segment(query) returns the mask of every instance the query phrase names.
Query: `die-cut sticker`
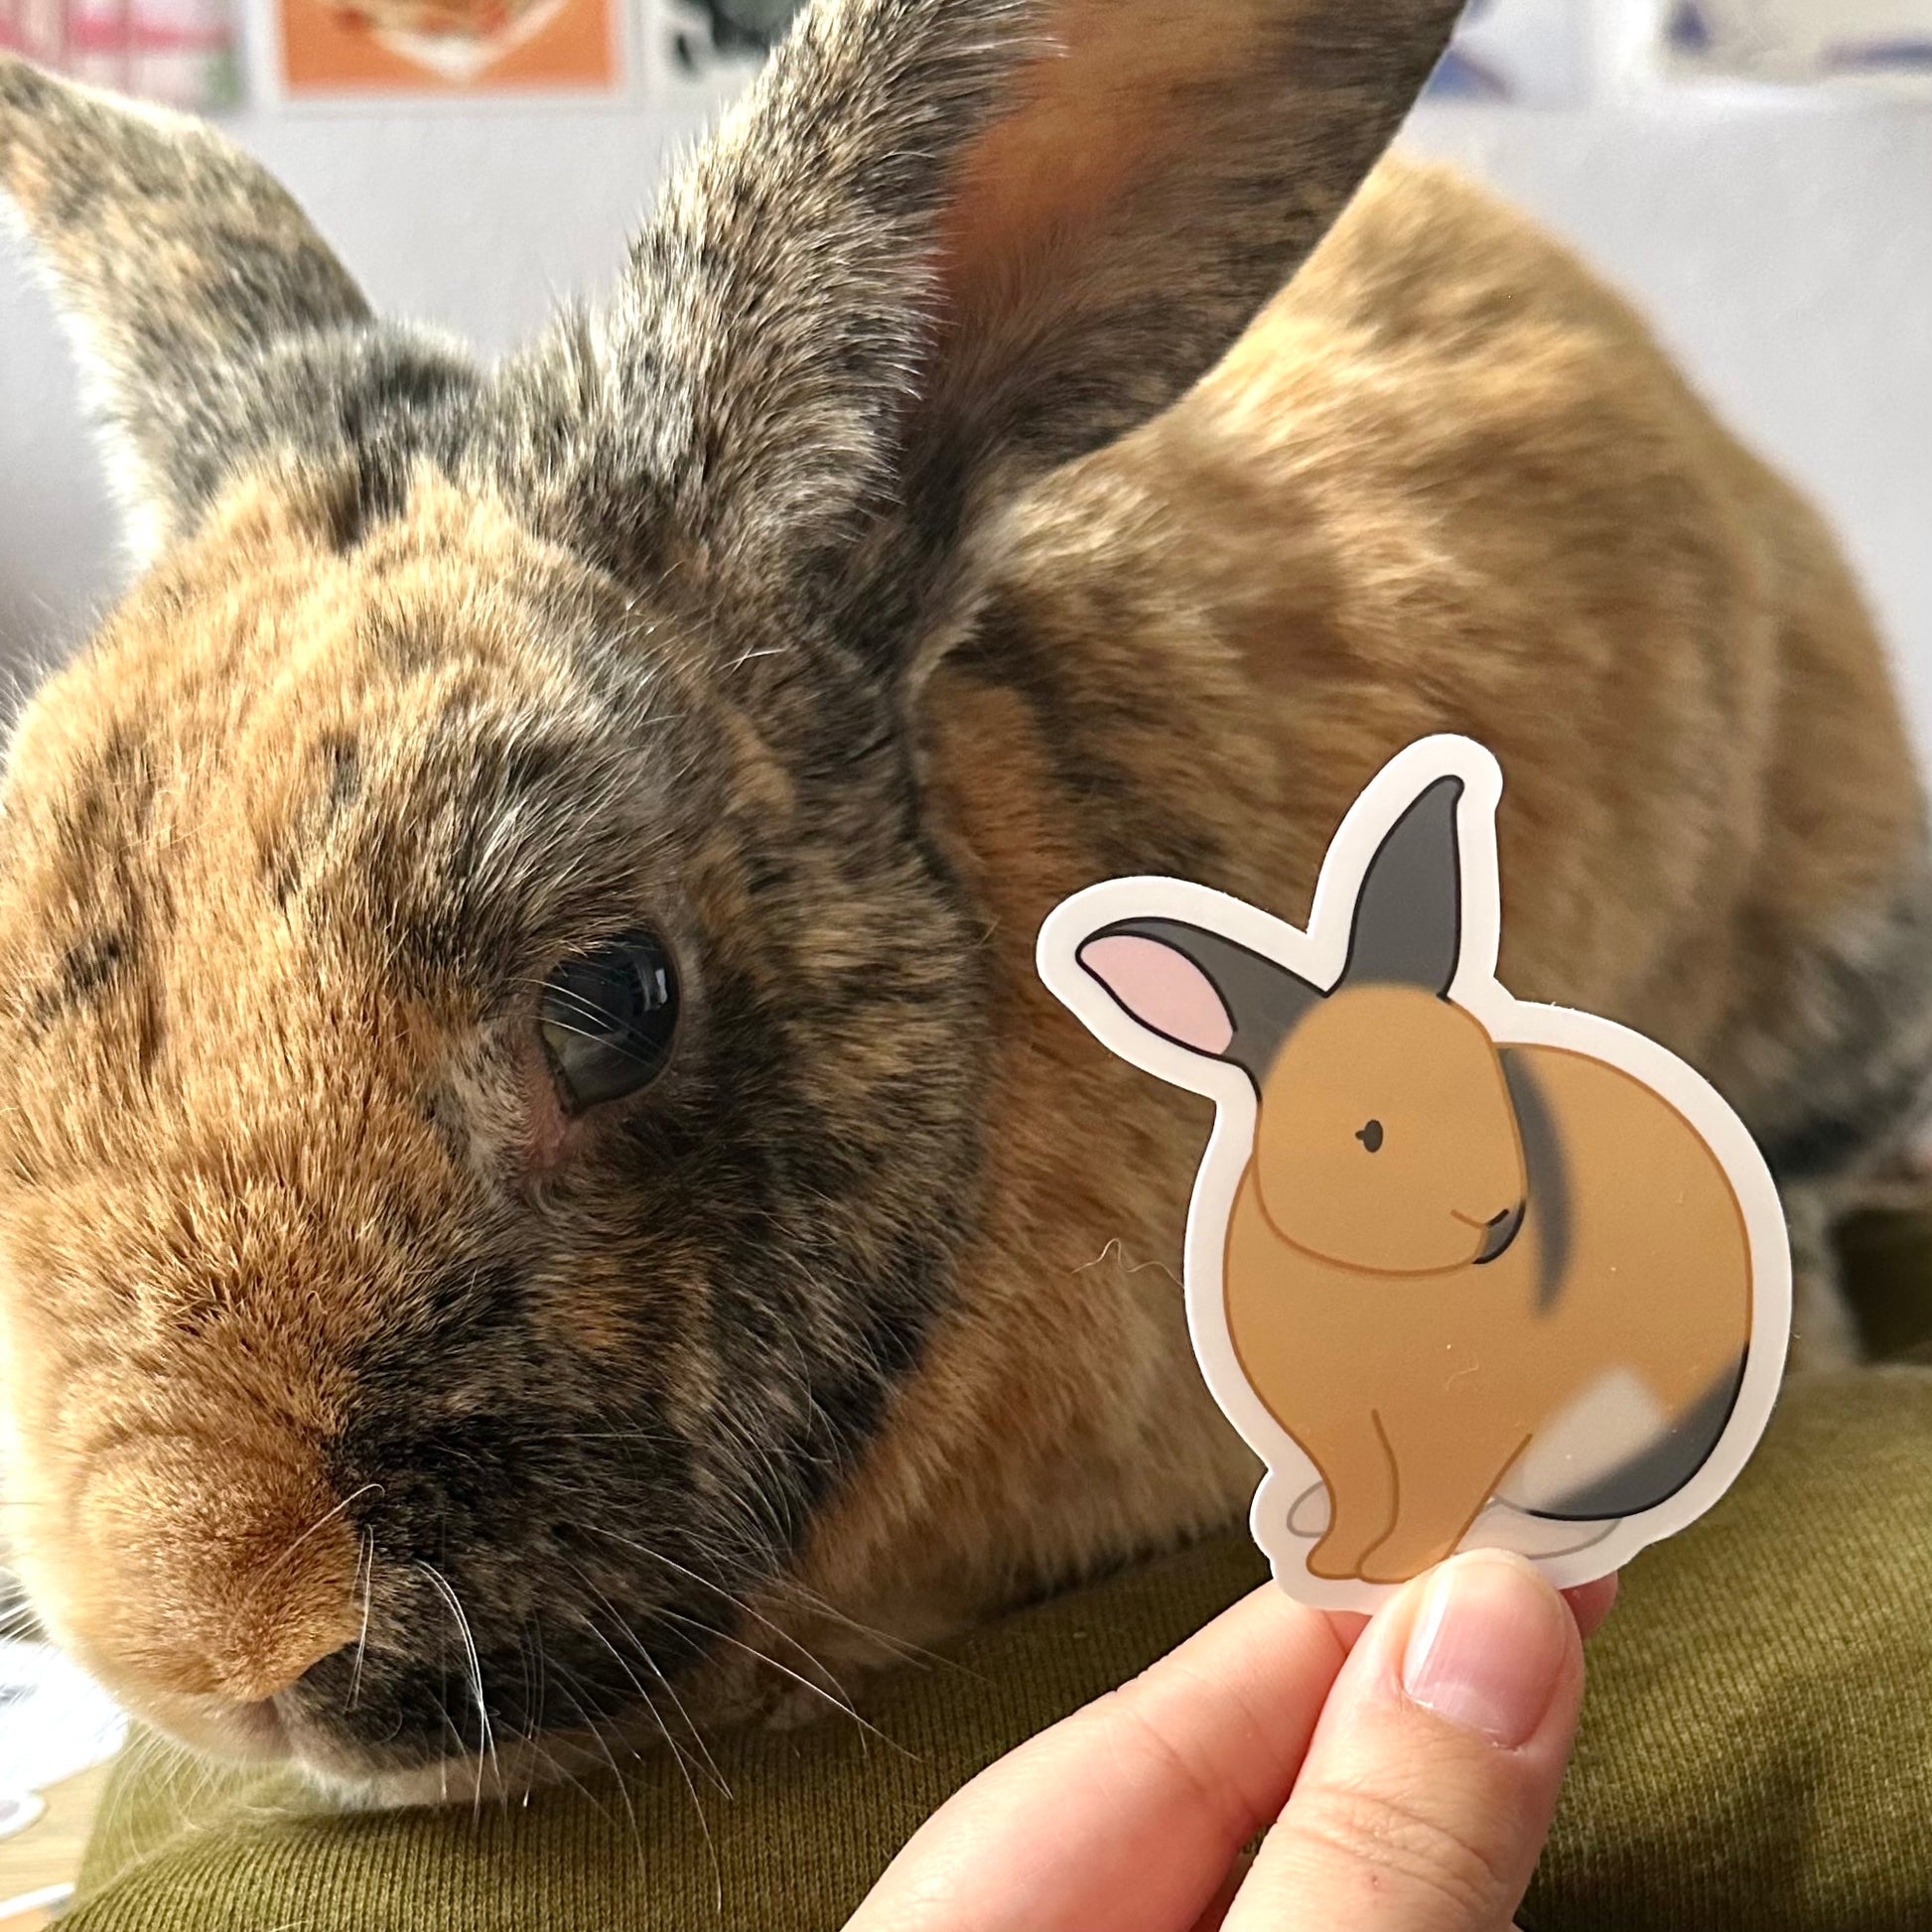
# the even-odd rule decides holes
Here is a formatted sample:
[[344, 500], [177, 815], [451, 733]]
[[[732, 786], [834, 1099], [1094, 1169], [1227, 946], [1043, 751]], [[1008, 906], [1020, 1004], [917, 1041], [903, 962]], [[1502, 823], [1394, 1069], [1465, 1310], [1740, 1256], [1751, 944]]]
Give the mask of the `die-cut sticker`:
[[1176, 879], [1117, 879], [1076, 894], [1047, 918], [1037, 944], [1044, 983], [1106, 1046], [1149, 1073], [1216, 1102], [1216, 1120], [1193, 1192], [1184, 1251], [1189, 1331], [1211, 1394], [1268, 1468], [1250, 1515], [1255, 1538], [1290, 1593], [1323, 1608], [1372, 1609], [1393, 1587], [1462, 1547], [1515, 1549], [1564, 1588], [1599, 1578], [1697, 1518], [1726, 1490], [1756, 1446], [1779, 1390], [1790, 1327], [1790, 1255], [1777, 1191], [1751, 1136], [1710, 1083], [1656, 1042], [1595, 1015], [1515, 1000], [1495, 978], [1502, 914], [1494, 823], [1503, 774], [1484, 747], [1448, 735], [1413, 744], [1382, 770], [1349, 810], [1323, 861], [1306, 933], [1236, 898]]

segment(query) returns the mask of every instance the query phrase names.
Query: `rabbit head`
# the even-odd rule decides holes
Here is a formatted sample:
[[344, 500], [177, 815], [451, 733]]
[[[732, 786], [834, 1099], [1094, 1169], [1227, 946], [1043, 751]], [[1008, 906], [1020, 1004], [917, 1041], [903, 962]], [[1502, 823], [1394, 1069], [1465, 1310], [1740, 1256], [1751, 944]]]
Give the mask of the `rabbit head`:
[[211, 131], [71, 88], [0, 57], [0, 176], [72, 323], [134, 516], [145, 572], [93, 644], [28, 707], [0, 814], [0, 1361], [10, 1552], [48, 1625], [134, 1707], [193, 1739], [405, 1788], [427, 1766], [608, 1726], [649, 1728], [723, 1647], [765, 1643], [743, 1599], [776, 1601], [829, 1497], [863, 1482], [938, 1321], [974, 1292], [952, 1265], [980, 1210], [984, 1007], [974, 905], [933, 839], [917, 751], [925, 671], [972, 623], [1009, 509], [1031, 483], [1161, 409], [1207, 368], [1323, 233], [1419, 89], [1451, 25], [1452, 0], [853, 0], [812, 9], [720, 134], [670, 181], [614, 296], [493, 369], [423, 332], [380, 322], [285, 194]]
[[1478, 1019], [1449, 999], [1461, 953], [1461, 862], [1455, 817], [1463, 783], [1452, 776], [1436, 781], [1399, 819], [1367, 865], [1354, 907], [1346, 965], [1332, 988], [1320, 988], [1227, 937], [1175, 919], [1144, 919], [1109, 928], [1081, 945], [1078, 960], [1131, 1018], [1168, 1040], [1244, 1068], [1259, 1096], [1252, 1171], [1267, 1221], [1284, 1242], [1318, 1257], [1370, 1275], [1422, 1276], [1494, 1260], [1522, 1225], [1527, 1180], [1515, 1108], [1496, 1045]]
[[1526, 1183], [1513, 1109], [1496, 1049], [1478, 1020], [1438, 996], [1412, 987], [1389, 985], [1339, 991], [1311, 1014], [1283, 1050], [1260, 1114], [1254, 1167], [1257, 1187], [1270, 1223], [1284, 1240], [1324, 1259], [1371, 1274], [1430, 1275], [1492, 1259], [1521, 1220]]

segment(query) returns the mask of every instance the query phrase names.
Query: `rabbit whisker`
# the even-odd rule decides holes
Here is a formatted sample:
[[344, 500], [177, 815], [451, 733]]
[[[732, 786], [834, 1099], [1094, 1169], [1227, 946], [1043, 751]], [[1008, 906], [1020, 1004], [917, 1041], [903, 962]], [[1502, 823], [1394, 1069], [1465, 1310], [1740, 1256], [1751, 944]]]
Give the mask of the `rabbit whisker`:
[[[681, 1774], [688, 1776], [685, 1766], [685, 1754], [663, 1721], [648, 1690], [594, 1617], [585, 1617], [584, 1626], [603, 1646], [622, 1672], [647, 1710], [679, 1763]], [[615, 1627], [635, 1645], [648, 1663], [648, 1655], [615, 1609], [576, 1565], [572, 1566], [593, 1595], [597, 1596], [613, 1617]], [[728, 1799], [733, 1795], [707, 1750], [705, 1763], [708, 1774]]]
[[415, 1567], [426, 1576], [442, 1596], [454, 1616], [467, 1655], [470, 1679], [483, 1743], [491, 1762], [494, 1774], [500, 1784], [500, 1771], [493, 1728], [488, 1711], [479, 1655], [469, 1619], [454, 1588], [433, 1566], [419, 1562]]
[[[608, 1766], [628, 1820], [635, 1855], [641, 1869], [645, 1863], [639, 1823], [627, 1784], [608, 1741], [592, 1717], [585, 1702], [573, 1688], [575, 1681], [571, 1673], [553, 1666], [576, 1707], [582, 1729], [591, 1739]], [[631, 1755], [634, 1763], [637, 1754], [633, 1751]]]
[[774, 1657], [701, 1620], [664, 1607], [659, 1613], [714, 1637], [772, 1668], [837, 1709], [867, 1732], [897, 1749], [901, 1749], [855, 1710], [833, 1672], [799, 1640], [760, 1613], [753, 1604], [719, 1585], [645, 1545], [612, 1531], [601, 1529], [596, 1532], [628, 1547], [723, 1597], [729, 1605], [760, 1624], [778, 1640], [796, 1651], [836, 1689], [830, 1691]]
[[664, 1673], [662, 1666], [651, 1654], [651, 1647], [626, 1622], [617, 1607], [578, 1565], [571, 1565], [584, 1580], [584, 1586], [609, 1610], [617, 1626], [633, 1645], [645, 1668], [664, 1688], [664, 1694], [692, 1735], [692, 1742], [715, 1783], [728, 1799], [734, 1799], [733, 1787], [711, 1754], [711, 1750], [676, 1687]]
[[[563, 1759], [543, 1744], [542, 1737], [545, 1731], [549, 1685], [553, 1674], [565, 1679], [566, 1696], [570, 1695], [569, 1674], [552, 1665], [545, 1651], [541, 1616], [533, 1616], [528, 1624], [535, 1661], [535, 1711], [528, 1742], [549, 1767], [580, 1792], [606, 1822], [611, 1822], [611, 1815], [591, 1790], [568, 1766]], [[584, 1716], [582, 1702], [573, 1696], [580, 1718]]]
[[[768, 1653], [683, 1613], [666, 1608], [658, 1612], [670, 1619], [703, 1631], [758, 1662], [770, 1667], [851, 1721], [869, 1738], [874, 1738], [909, 1760], [916, 1761], [916, 1754], [893, 1739], [858, 1712], [841, 1685], [821, 1660], [804, 1651], [813, 1668], [821, 1672], [832, 1688], [826, 1688]], [[803, 1651], [797, 1640], [781, 1633], [782, 1640]]]
[[291, 1559], [299, 1548], [332, 1521], [343, 1514], [362, 1497], [381, 1488], [380, 1484], [370, 1481], [342, 1499], [295, 1538], [282, 1552], [259, 1571], [254, 1581], [240, 1598], [237, 1609], [245, 1607], [273, 1574]]
[[362, 1606], [345, 1714], [353, 1710], [357, 1701], [364, 1667], [372, 1601], [374, 1551], [374, 1534], [372, 1530], [364, 1530], [358, 1557], [363, 1576]]
[[[586, 1587], [609, 1612], [615, 1626], [635, 1648], [646, 1667], [665, 1691], [688, 1732], [709, 1776], [728, 1801], [735, 1795], [673, 1684], [655, 1660], [641, 1638], [580, 1565], [572, 1564], [572, 1568]], [[612, 1653], [648, 1703], [649, 1695], [613, 1648]], [[588, 1625], [608, 1649], [613, 1647], [593, 1619]]]
[[958, 1672], [964, 1667], [937, 1652], [845, 1613], [797, 1580], [780, 1575], [774, 1575], [759, 1586], [760, 1591], [778, 1596], [885, 1649], [898, 1661]]
[[[586, 1626], [603, 1644], [636, 1689], [646, 1711], [667, 1746], [697, 1818], [713, 1870], [719, 1905], [722, 1912], [723, 1876], [713, 1835], [698, 1786], [686, 1757], [652, 1698], [594, 1619], [586, 1619]], [[614, 1760], [613, 1769], [628, 1804], [627, 1787]], [[713, 1764], [713, 1774], [728, 1799], [732, 1795]], [[602, 1737], [593, 1725], [592, 1735]]]

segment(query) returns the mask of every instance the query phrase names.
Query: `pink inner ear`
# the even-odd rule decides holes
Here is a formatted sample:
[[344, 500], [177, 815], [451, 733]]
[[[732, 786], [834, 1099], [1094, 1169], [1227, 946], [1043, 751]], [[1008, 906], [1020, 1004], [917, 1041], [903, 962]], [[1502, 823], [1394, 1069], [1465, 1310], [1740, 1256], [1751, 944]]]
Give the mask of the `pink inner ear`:
[[1233, 1024], [1214, 986], [1203, 971], [1178, 951], [1155, 939], [1119, 933], [1090, 940], [1078, 953], [1079, 961], [1133, 1017], [1154, 1031], [1199, 1052], [1217, 1056], [1225, 1053], [1233, 1038]]

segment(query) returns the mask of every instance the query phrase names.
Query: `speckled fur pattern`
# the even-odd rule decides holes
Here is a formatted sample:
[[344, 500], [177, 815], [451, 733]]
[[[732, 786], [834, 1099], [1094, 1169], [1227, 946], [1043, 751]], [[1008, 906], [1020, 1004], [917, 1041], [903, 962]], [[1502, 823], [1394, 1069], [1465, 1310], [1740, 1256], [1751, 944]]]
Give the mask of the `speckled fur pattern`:
[[[835, 1671], [1237, 1514], [1255, 1473], [1198, 1383], [1173, 1273], [1203, 1128], [1093, 1044], [1034, 980], [1033, 935], [1056, 899], [1104, 875], [1173, 871], [1299, 917], [1340, 810], [1396, 748], [1436, 729], [1476, 734], [1502, 759], [1513, 991], [1598, 1009], [1653, 1033], [1720, 1082], [1816, 1203], [1914, 1120], [1932, 1047], [1922, 802], [1879, 646], [1829, 536], [1797, 497], [1718, 427], [1628, 311], [1555, 244], [1449, 174], [1377, 159], [1451, 28], [1449, 0], [823, 0], [661, 199], [616, 291], [493, 370], [426, 333], [379, 321], [285, 195], [215, 135], [0, 64], [0, 177], [68, 308], [155, 561], [89, 647], [25, 713], [0, 809], [0, 1430], [11, 1553], [46, 1623], [138, 1708], [211, 1749], [296, 1752], [315, 1773], [378, 1798], [469, 1795], [792, 1694], [829, 1700]], [[687, 999], [670, 1070], [636, 1100], [564, 1122], [533, 1021], [556, 963], [642, 922], [672, 947]]]

